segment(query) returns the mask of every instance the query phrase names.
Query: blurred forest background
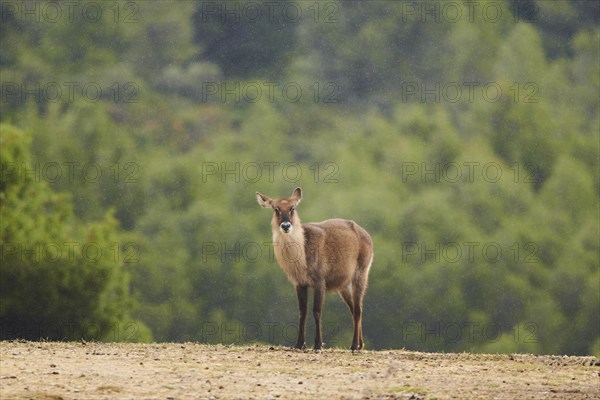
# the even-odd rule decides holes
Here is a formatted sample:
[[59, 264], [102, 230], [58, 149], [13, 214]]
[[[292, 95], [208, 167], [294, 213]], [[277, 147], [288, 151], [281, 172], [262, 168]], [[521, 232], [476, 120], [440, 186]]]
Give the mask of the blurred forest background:
[[[495, 1], [461, 2], [347, 1], [202, 1], [47, 2], [2, 0], [1, 32], [1, 268], [0, 320], [3, 338], [130, 341], [268, 342], [291, 345], [295, 339], [297, 319], [296, 294], [272, 256], [270, 212], [257, 206], [255, 190], [274, 197], [288, 196], [297, 185], [305, 190], [299, 212], [305, 223], [335, 217], [354, 219], [372, 234], [376, 251], [363, 313], [367, 349], [398, 348], [432, 351], [516, 352], [600, 355], [599, 132], [599, 1]], [[349, 313], [337, 296], [328, 295], [324, 313], [326, 346], [349, 347], [352, 333]]]

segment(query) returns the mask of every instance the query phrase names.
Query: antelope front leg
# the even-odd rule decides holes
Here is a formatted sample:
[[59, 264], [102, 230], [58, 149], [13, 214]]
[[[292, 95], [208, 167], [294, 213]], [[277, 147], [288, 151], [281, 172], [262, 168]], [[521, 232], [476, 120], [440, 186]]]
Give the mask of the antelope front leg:
[[323, 344], [322, 335], [321, 316], [325, 293], [325, 289], [324, 285], [316, 285], [314, 289], [314, 296], [313, 313], [315, 321], [315, 341], [314, 350], [321, 350]]
[[305, 332], [307, 309], [307, 305], [308, 301], [307, 299], [308, 287], [306, 286], [296, 285], [296, 291], [299, 305], [300, 317], [297, 342], [295, 348], [300, 349], [306, 348], [305, 341]]

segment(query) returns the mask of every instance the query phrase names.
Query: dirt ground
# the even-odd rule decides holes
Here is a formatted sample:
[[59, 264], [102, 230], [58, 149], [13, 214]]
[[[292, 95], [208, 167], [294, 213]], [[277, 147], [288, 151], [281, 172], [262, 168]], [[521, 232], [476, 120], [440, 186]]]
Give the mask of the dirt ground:
[[244, 346], [205, 345], [192, 343], [143, 344], [29, 342], [0, 342], [0, 398], [5, 399], [281, 399], [559, 399], [600, 399], [600, 360], [593, 357], [564, 357], [558, 356], [455, 354], [423, 353], [400, 350], [386, 351], [364, 351], [353, 354], [348, 350], [330, 349], [318, 353], [264, 345]]

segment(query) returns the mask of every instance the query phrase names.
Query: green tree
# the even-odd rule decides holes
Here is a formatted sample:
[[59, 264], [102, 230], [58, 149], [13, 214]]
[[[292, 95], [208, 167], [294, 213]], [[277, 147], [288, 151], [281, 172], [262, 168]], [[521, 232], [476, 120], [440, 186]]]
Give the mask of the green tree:
[[[297, 24], [295, 12], [299, 6], [288, 0], [276, 3], [261, 0], [257, 2], [217, 3], [204, 2], [199, 4], [193, 15], [194, 33], [194, 41], [201, 49], [200, 58], [218, 64], [226, 78], [239, 78], [280, 76], [285, 63], [296, 43], [295, 28]], [[288, 6], [293, 6], [291, 12]]]
[[109, 215], [98, 221], [82, 226], [73, 215], [70, 195], [53, 193], [39, 176], [24, 173], [24, 169], [35, 170], [29, 155], [30, 137], [13, 126], [1, 125], [2, 173], [0, 200], [1, 228], [0, 243], [2, 250], [1, 278], [0, 321], [3, 327], [2, 338], [24, 337], [30, 339], [74, 340], [79, 338], [102, 340], [148, 340], [151, 336], [144, 324], [129, 317], [132, 304], [128, 290], [129, 277], [121, 257], [117, 221]]

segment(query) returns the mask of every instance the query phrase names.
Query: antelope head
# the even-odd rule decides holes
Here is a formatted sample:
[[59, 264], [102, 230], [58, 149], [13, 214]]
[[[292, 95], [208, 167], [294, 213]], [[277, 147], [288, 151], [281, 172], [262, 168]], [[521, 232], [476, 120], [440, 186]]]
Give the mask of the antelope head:
[[290, 234], [294, 228], [300, 226], [301, 222], [295, 209], [302, 199], [302, 191], [299, 187], [294, 190], [291, 196], [284, 198], [273, 199], [258, 192], [256, 192], [256, 197], [259, 204], [260, 205], [265, 208], [272, 208], [273, 210], [272, 226], [274, 231], [278, 230], [284, 234]]

